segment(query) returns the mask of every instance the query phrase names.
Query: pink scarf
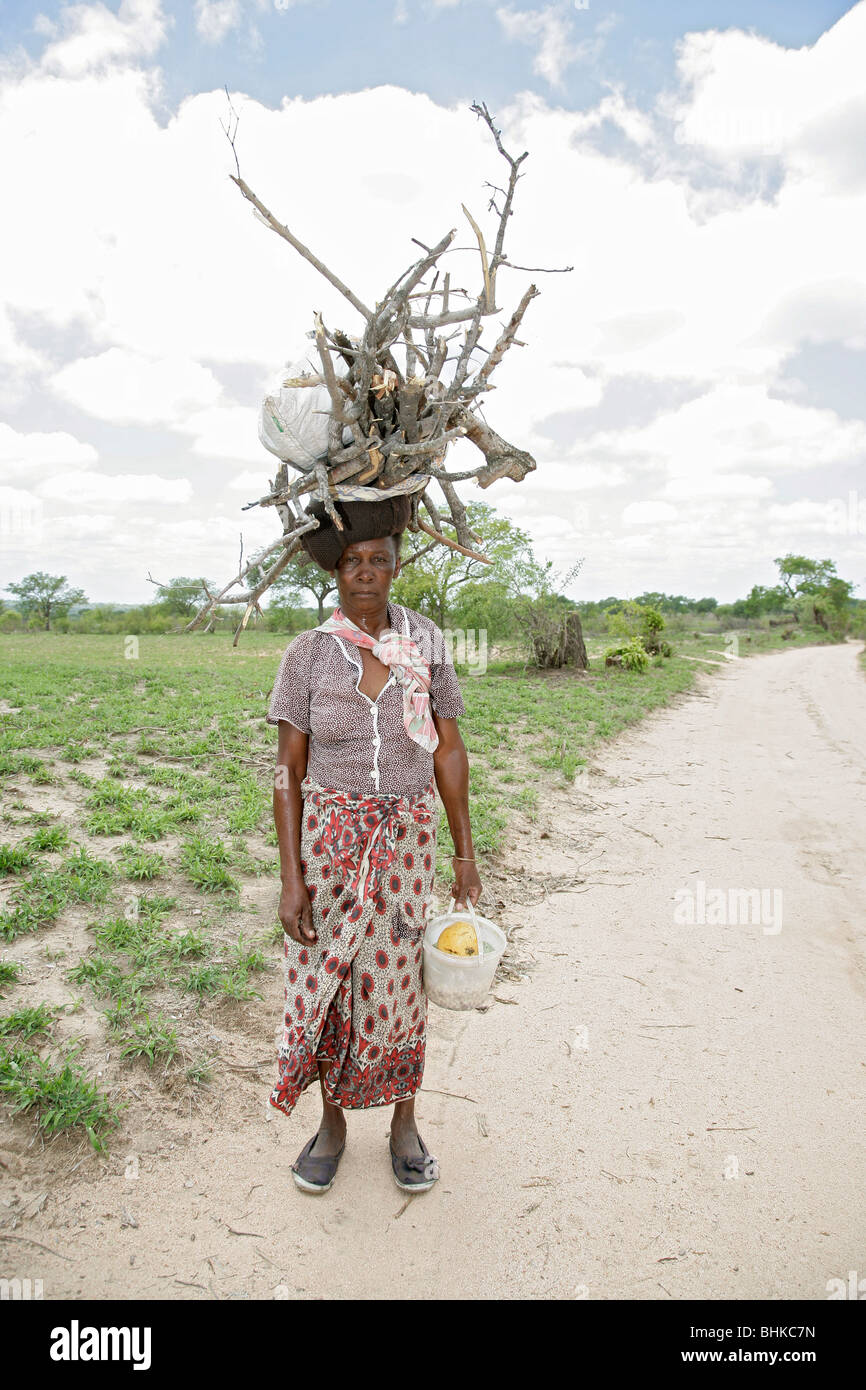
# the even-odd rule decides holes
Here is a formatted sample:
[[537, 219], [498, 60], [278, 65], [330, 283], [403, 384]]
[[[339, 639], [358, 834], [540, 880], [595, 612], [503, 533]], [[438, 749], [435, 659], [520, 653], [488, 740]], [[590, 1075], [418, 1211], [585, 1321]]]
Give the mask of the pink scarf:
[[357, 646], [369, 648], [380, 662], [392, 669], [397, 682], [403, 687], [403, 720], [408, 737], [431, 753], [438, 747], [439, 739], [430, 709], [429, 691], [431, 680], [430, 667], [424, 660], [416, 644], [410, 637], [388, 630], [377, 640], [346, 617], [338, 605], [331, 617], [317, 628], [343, 638]]

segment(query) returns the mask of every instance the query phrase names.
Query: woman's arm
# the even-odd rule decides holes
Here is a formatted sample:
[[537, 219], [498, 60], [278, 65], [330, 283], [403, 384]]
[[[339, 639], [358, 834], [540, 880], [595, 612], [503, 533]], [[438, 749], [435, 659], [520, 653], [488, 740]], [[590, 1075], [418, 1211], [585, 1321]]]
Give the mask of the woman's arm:
[[278, 723], [278, 751], [274, 782], [273, 813], [279, 848], [282, 886], [278, 910], [278, 915], [285, 933], [302, 944], [318, 940], [313, 928], [311, 906], [301, 868], [301, 824], [302, 806], [301, 783], [306, 774], [308, 757], [308, 735], [286, 720], [280, 719]]
[[467, 896], [474, 907], [481, 893], [482, 887], [474, 859], [475, 853], [472, 842], [468, 800], [469, 767], [466, 749], [456, 719], [441, 718], [433, 712], [433, 718], [440, 741], [433, 755], [436, 784], [445, 808], [451, 834], [455, 846], [454, 875], [451, 891], [457, 908], [465, 908]]

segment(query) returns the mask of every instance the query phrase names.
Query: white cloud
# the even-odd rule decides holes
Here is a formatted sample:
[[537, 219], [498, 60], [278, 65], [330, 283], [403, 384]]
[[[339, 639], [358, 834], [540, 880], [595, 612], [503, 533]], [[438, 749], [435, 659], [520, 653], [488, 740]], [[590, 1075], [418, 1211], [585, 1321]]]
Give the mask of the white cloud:
[[574, 26], [567, 6], [561, 3], [548, 5], [541, 11], [500, 8], [496, 10], [496, 16], [507, 38], [534, 46], [536, 50], [532, 65], [533, 71], [545, 79], [555, 89], [561, 88], [565, 70], [577, 62], [599, 57], [605, 35], [614, 20], [610, 17], [596, 25], [593, 36], [573, 43]]
[[722, 386], [670, 413], [663, 414], [644, 429], [630, 435], [630, 443], [664, 465], [670, 476], [678, 478], [727, 472], [754, 473], [760, 479], [764, 473], [791, 474], [813, 468], [853, 462], [866, 451], [866, 422], [840, 419], [833, 411], [770, 398], [763, 386]]
[[860, 0], [812, 45], [788, 49], [760, 35], [735, 29], [687, 34], [678, 45], [679, 94], [670, 101], [669, 109], [677, 123], [678, 139], [729, 161], [758, 156], [784, 155], [791, 171], [803, 175], [832, 172], [841, 184], [847, 183], [845, 172], [855, 165], [863, 174], [862, 127], [866, 112], [866, 94], [863, 87], [863, 66], [866, 49], [866, 5]]
[[687, 319], [683, 310], [646, 310], [639, 313], [619, 315], [613, 319], [598, 321], [598, 351], [603, 355], [614, 355], [654, 346], [663, 338], [675, 332], [686, 324]]
[[177, 422], [175, 427], [192, 438], [191, 449], [194, 454], [220, 458], [257, 460], [261, 463], [260, 483], [268, 475], [272, 475], [279, 466], [279, 461], [263, 449], [258, 438], [258, 412], [254, 407], [230, 406], [194, 412]]
[[769, 343], [836, 342], [855, 350], [866, 350], [866, 282], [850, 277], [836, 276], [800, 286], [783, 295], [770, 311], [755, 339]]
[[239, 26], [242, 16], [240, 0], [195, 0], [195, 20], [197, 32], [206, 43], [220, 44], [230, 31]]
[[16, 477], [31, 476], [44, 477], [47, 471], [55, 471], [63, 467], [87, 465], [97, 462], [97, 452], [92, 445], [83, 443], [65, 431], [21, 433], [5, 423], [0, 422], [0, 478], [10, 479]]
[[668, 502], [653, 500], [634, 502], [625, 507], [622, 514], [622, 522], [627, 525], [652, 525], [664, 523], [675, 519], [677, 514], [676, 509]]
[[63, 532], [61, 546], [68, 546], [70, 542], [83, 541], [90, 543], [95, 540], [104, 539], [108, 547], [114, 548], [122, 544], [127, 544], [135, 538], [132, 523], [107, 513], [73, 513], [63, 515], [62, 524]]
[[535, 56], [532, 60], [532, 69], [554, 88], [562, 88], [564, 72], [582, 56], [582, 43], [570, 43], [575, 28], [563, 4], [551, 4], [542, 10], [496, 10], [496, 17], [506, 37], [535, 47]]
[[99, 355], [73, 361], [53, 377], [52, 384], [57, 394], [94, 416], [117, 424], [170, 425], [184, 422], [192, 411], [214, 404], [221, 395], [221, 387], [211, 371], [188, 359], [169, 356], [154, 360], [126, 349], [112, 348]]
[[[771, 397], [764, 386], [721, 386], [675, 409], [664, 411], [645, 426], [617, 430], [603, 429], [573, 443], [569, 455], [586, 463], [601, 456], [619, 463], [619, 471], [629, 468], [633, 476], [655, 472], [668, 480], [665, 495], [749, 494], [748, 479], [754, 478], [756, 496], [769, 490], [768, 476], [793, 476], [817, 468], [846, 467], [866, 455], [866, 421], [843, 420], [833, 411]], [[567, 472], [574, 466], [566, 463], [556, 465]], [[610, 465], [604, 465], [605, 477], [611, 473]]]
[[35, 493], [45, 501], [71, 503], [99, 508], [123, 508], [134, 503], [155, 503], [161, 505], [176, 505], [188, 503], [193, 495], [191, 483], [185, 478], [175, 479], [153, 474], [107, 474], [88, 471], [71, 471], [57, 474], [35, 486]]
[[769, 523], [783, 531], [795, 530], [800, 534], [837, 538], [841, 536], [866, 537], [866, 494], [862, 495], [854, 489], [850, 489], [847, 494], [820, 501], [804, 499], [791, 503], [777, 503], [770, 506], [767, 513]]
[[264, 479], [263, 473], [247, 470], [236, 475], [229, 480], [227, 487], [231, 490], [245, 493], [250, 500], [261, 493]]
[[544, 469], [542, 476], [546, 486], [551, 487], [556, 492], [568, 494], [574, 492], [601, 491], [622, 486], [628, 479], [628, 471], [621, 466], [588, 462], [564, 462], [557, 459], [539, 461], [539, 467]]
[[50, 32], [52, 39], [43, 52], [39, 66], [45, 73], [74, 78], [112, 64], [122, 63], [154, 54], [164, 41], [171, 20], [164, 15], [160, 0], [122, 0], [116, 14], [104, 4], [70, 4], [61, 9], [57, 23], [41, 27], [41, 32]]
[[694, 473], [690, 476], [682, 476], [671, 479], [665, 487], [665, 496], [675, 499], [715, 498], [722, 499], [761, 499], [769, 496], [773, 490], [771, 479], [745, 474], [711, 474]]
[[618, 127], [636, 146], [643, 148], [655, 143], [658, 137], [652, 120], [638, 108], [629, 104], [621, 88], [617, 86], [592, 109], [575, 114], [575, 134], [584, 133], [597, 128], [607, 121]]

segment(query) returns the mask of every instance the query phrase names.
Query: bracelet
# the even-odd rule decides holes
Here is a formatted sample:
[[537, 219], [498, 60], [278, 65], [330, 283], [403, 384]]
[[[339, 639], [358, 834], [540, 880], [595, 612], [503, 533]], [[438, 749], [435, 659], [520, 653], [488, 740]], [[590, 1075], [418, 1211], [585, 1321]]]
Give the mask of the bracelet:
[[455, 854], [451, 855], [452, 859], [456, 859], [461, 860], [465, 862], [476, 862], [475, 858], [460, 856]]

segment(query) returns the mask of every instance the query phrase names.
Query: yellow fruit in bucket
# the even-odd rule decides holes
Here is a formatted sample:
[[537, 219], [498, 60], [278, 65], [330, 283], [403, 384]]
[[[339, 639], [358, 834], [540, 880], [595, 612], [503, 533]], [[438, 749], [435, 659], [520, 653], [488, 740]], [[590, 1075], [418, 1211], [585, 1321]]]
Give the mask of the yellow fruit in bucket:
[[438, 950], [459, 956], [471, 956], [478, 955], [479, 949], [476, 931], [469, 921], [458, 921], [447, 926], [443, 929], [436, 943]]

